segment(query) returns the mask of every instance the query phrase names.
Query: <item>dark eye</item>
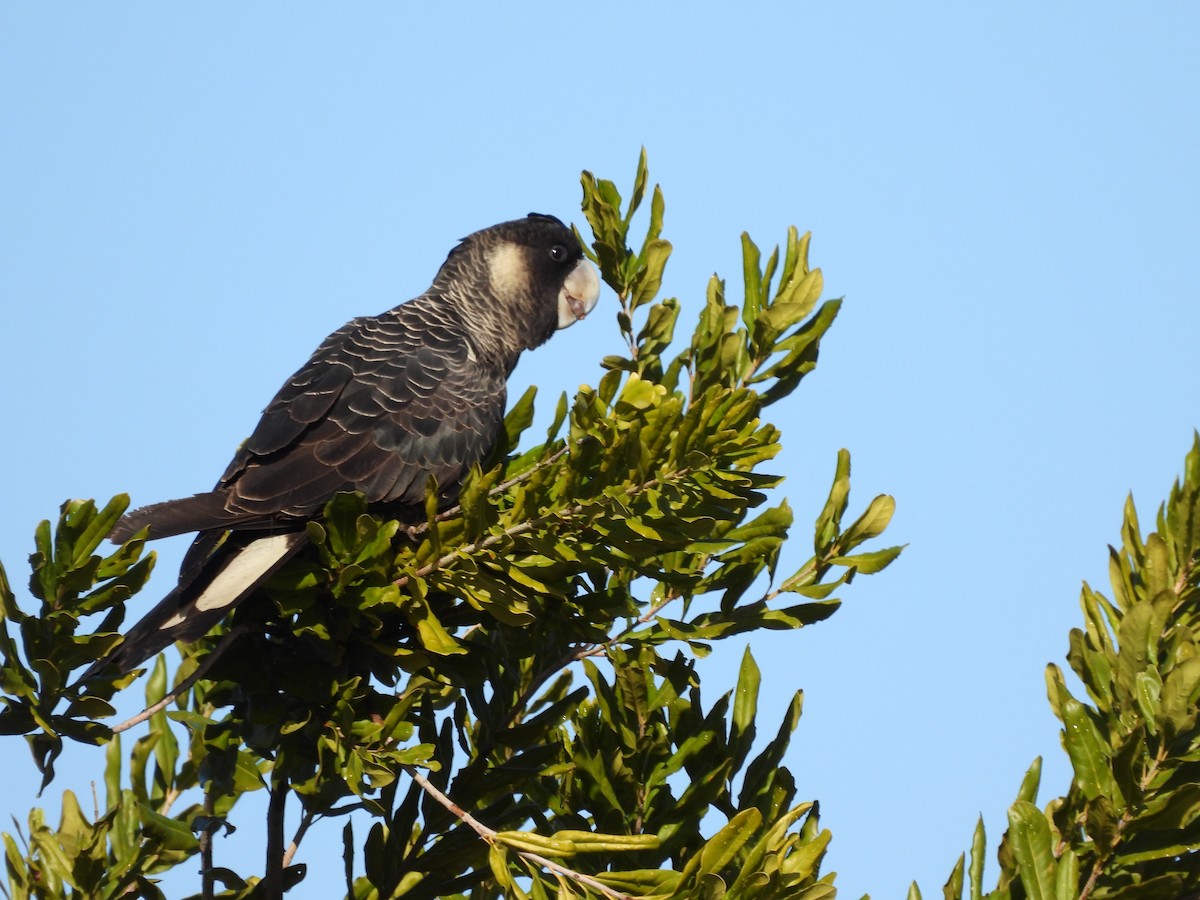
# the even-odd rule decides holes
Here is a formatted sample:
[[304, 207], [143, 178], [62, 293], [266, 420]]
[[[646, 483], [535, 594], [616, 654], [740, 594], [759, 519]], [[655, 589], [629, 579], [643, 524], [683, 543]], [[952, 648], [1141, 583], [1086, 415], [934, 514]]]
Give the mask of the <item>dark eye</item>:
[[564, 245], [558, 244], [550, 248], [549, 254], [551, 259], [555, 262], [563, 262], [567, 260], [569, 255], [567, 249]]

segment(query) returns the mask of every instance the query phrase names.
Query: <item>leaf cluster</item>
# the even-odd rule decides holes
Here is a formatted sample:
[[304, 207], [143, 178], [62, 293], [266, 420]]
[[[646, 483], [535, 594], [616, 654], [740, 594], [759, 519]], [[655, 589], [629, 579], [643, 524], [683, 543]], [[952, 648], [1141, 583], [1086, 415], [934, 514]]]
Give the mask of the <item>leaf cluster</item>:
[[[86, 696], [70, 679], [71, 671], [104, 656], [120, 642], [116, 632], [124, 618], [124, 602], [145, 585], [156, 561], [153, 552], [142, 557], [143, 541], [131, 540], [106, 557], [96, 554], [99, 546], [128, 505], [128, 496], [120, 495], [98, 510], [92, 501], [68, 501], [62, 505], [56, 529], [47, 520], [40, 523], [35, 534], [29, 591], [41, 605], [35, 614], [21, 611], [5, 571], [0, 565], [0, 704], [0, 734], [26, 734], [44, 786], [54, 777], [54, 762], [63, 749], [63, 738], [94, 744], [108, 739], [109, 730], [94, 720], [114, 714], [108, 701], [116, 689], [127, 685], [133, 678], [96, 680]], [[79, 634], [82, 617], [99, 614], [103, 618], [91, 633]], [[9, 622], [17, 628], [21, 647], [9, 632]], [[65, 702], [65, 711], [56, 711]]]
[[[313, 548], [287, 565], [220, 629], [186, 648], [169, 695], [176, 708], [151, 717], [156, 782], [167, 792], [199, 785], [205, 800], [177, 821], [197, 837], [183, 852], [202, 853], [206, 896], [273, 897], [303, 877], [281, 832], [285, 803], [301, 806], [295, 846], [315, 821], [360, 812], [372, 822], [360, 847], [350, 818], [344, 826], [347, 895], [357, 898], [606, 896], [819, 898], [834, 892], [818, 868], [829, 837], [782, 760], [802, 706], [798, 693], [773, 738], [755, 753], [758, 669], [747, 650], [736, 690], [705, 707], [695, 660], [723, 639], [767, 629], [793, 630], [824, 619], [838, 607], [837, 588], [891, 563], [901, 548], [863, 549], [885, 530], [895, 504], [883, 496], [849, 518], [849, 454], [839, 454], [828, 500], [815, 518], [812, 556], [794, 572], [777, 572], [794, 516], [786, 501], [769, 503], [782, 478], [761, 468], [779, 452], [780, 430], [762, 418], [765, 407], [794, 390], [815, 364], [821, 339], [837, 315], [836, 300], [818, 305], [822, 276], [808, 265], [808, 237], [789, 231], [784, 250], [766, 255], [744, 234], [743, 302], [731, 305], [720, 278], [710, 280], [690, 340], [674, 342], [683, 303], [658, 297], [672, 245], [662, 238], [664, 196], [653, 187], [646, 235], [631, 249], [629, 231], [650, 184], [643, 151], [627, 205], [613, 183], [583, 173], [583, 210], [593, 235], [590, 252], [619, 299], [617, 326], [629, 352], [605, 359], [598, 383], [558, 398], [552, 423], [538, 444], [521, 450], [533, 420], [533, 390], [512, 405], [495, 458], [468, 476], [453, 509], [441, 509], [431, 488], [423, 521], [390, 520], [354, 494], [335, 497], [307, 532]], [[266, 785], [270, 865], [261, 880], [220, 869], [209, 857], [238, 796]], [[89, 710], [66, 712], [66, 726], [48, 717], [64, 693], [21, 680], [42, 645], [4, 638], [4, 659], [24, 688], [9, 701], [13, 732], [74, 737], [73, 722], [104, 739]], [[12, 896], [47, 896], [20, 873], [62, 865], [45, 847], [67, 844], [81, 827], [74, 819], [8, 862]], [[108, 619], [70, 666], [86, 664], [119, 641]], [[88, 515], [97, 543], [66, 540], [70, 558], [90, 558], [111, 523]], [[139, 797], [109, 792], [106, 811], [90, 829], [121, 815]], [[54, 641], [93, 610], [72, 599]], [[114, 831], [89, 837], [117, 871]], [[123, 886], [148, 884], [152, 867], [132, 865]], [[85, 699], [121, 685], [101, 679], [86, 683]], [[5, 619], [25, 623], [9, 593]], [[142, 549], [136, 540], [117, 551], [133, 560]], [[77, 890], [100, 892], [108, 882], [91, 880]]]
[[[213, 796], [205, 821], [205, 809], [193, 802], [178, 810], [182, 798], [199, 784], [202, 747], [183, 747], [168, 723], [168, 715], [161, 707], [149, 718], [150, 730], [132, 745], [127, 772], [123, 772], [121, 735], [113, 735], [107, 744], [103, 776], [104, 811], [95, 810], [89, 820], [72, 790], [63, 792], [58, 828], [49, 826], [41, 809], [30, 811], [25, 831], [19, 827], [16, 835], [4, 834], [8, 882], [6, 896], [50, 898], [84, 896], [90, 898], [142, 897], [164, 899], [153, 877], [194, 857], [200, 843], [195, 832], [211, 826], [215, 816], [225, 816], [239, 795], [262, 787], [262, 778], [249, 754], [241, 753], [237, 790]], [[158, 659], [146, 684], [146, 706], [155, 707], [165, 696], [167, 679], [165, 660]]]
[[977, 827], [965, 884], [964, 859], [960, 858], [945, 889], [947, 897], [994, 898], [998, 900], [1172, 900], [1200, 895], [1200, 439], [1198, 435], [1166, 502], [1158, 511], [1154, 530], [1144, 539], [1132, 497], [1126, 501], [1119, 548], [1109, 547], [1110, 600], [1085, 582], [1080, 596], [1085, 626], [1070, 631], [1067, 661], [1088, 694], [1085, 700], [1072, 693], [1059, 666], [1048, 665], [1046, 677], [1050, 706], [1063, 725], [1062, 742], [1074, 772], [1069, 790], [1040, 809], [1035, 804], [1040, 778], [1040, 759], [1030, 768], [1008, 813], [1009, 829], [999, 847], [1000, 874], [996, 888], [985, 895], [982, 884], [985, 844], [982, 820]]

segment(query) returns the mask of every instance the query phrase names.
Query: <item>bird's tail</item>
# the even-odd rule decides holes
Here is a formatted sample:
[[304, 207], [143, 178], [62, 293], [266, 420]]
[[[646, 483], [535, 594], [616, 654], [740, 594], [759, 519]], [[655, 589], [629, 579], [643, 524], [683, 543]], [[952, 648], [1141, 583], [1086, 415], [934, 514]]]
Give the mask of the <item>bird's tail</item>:
[[214, 534], [213, 545], [200, 565], [185, 564], [180, 583], [125, 635], [123, 642], [112, 653], [89, 668], [84, 678], [109, 670], [126, 674], [177, 641], [195, 641], [208, 632], [307, 543], [307, 533], [301, 530], [266, 535], [247, 533]]
[[118, 544], [128, 540], [145, 525], [150, 527], [149, 539], [158, 539], [185, 533], [221, 529], [244, 524], [251, 517], [244, 513], [232, 512], [225, 508], [227, 492], [215, 491], [146, 506], [130, 511], [119, 520], [108, 537]]

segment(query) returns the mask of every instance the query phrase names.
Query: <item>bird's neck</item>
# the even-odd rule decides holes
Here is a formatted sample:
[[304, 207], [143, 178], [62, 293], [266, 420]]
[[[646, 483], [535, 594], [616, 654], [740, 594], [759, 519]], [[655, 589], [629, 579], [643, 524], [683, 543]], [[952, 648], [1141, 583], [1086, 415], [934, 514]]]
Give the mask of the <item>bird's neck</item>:
[[474, 291], [464, 291], [453, 285], [445, 293], [446, 300], [461, 316], [467, 337], [477, 356], [502, 370], [506, 377], [516, 365], [520, 355], [524, 350], [538, 347], [549, 338], [553, 329], [546, 330], [535, 327], [536, 310], [534, 298], [508, 297], [501, 299]]
[[427, 293], [413, 303], [429, 307], [446, 326], [462, 335], [473, 361], [506, 379], [515, 367], [522, 352], [525, 348], [512, 321], [499, 314], [500, 306], [495, 300], [459, 290], [453, 285], [435, 285]]

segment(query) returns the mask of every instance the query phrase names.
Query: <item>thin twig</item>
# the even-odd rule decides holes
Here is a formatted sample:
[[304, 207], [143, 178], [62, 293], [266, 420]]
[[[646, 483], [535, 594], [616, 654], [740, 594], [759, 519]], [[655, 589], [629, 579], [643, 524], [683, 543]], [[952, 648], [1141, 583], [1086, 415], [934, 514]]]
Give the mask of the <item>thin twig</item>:
[[245, 626], [239, 626], [229, 631], [201, 663], [193, 673], [160, 700], [133, 717], [115, 726], [111, 729], [114, 734], [123, 732], [145, 721], [168, 705], [192, 687], [195, 682], [204, 676], [208, 670], [227, 649], [234, 639], [247, 630]]
[[[571, 447], [570, 443], [565, 443], [562, 447], [533, 464], [530, 468], [495, 486], [488, 491], [488, 498], [498, 496], [511, 488], [530, 479], [538, 472], [556, 462], [570, 451]], [[461, 512], [461, 505], [457, 505], [435, 516], [436, 521], [442, 521], [448, 519]]]
[[542, 856], [528, 851], [516, 850], [517, 854], [527, 860], [593, 889], [614, 900], [635, 900], [631, 895], [616, 891], [596, 879], [571, 869]]
[[[162, 803], [160, 804], [159, 813], [164, 816], [168, 815], [173, 804], [178, 799], [182, 792], [179, 788], [172, 788], [165, 792]], [[185, 758], [185, 762], [192, 758], [190, 750]]]
[[646, 624], [668, 605], [681, 597], [677, 594], [671, 594], [658, 602], [652, 605], [640, 616], [635, 621], [631, 622], [618, 634], [585, 650], [579, 650], [573, 655], [571, 662], [580, 661], [586, 658], [606, 653], [611, 647], [628, 637], [635, 629]]
[[521, 714], [525, 706], [548, 679], [560, 672], [573, 662], [580, 658], [577, 653], [572, 652], [565, 655], [533, 677], [528, 686], [524, 689], [515, 702], [500, 727], [501, 731], [512, 726]]
[[[569, 442], [551, 454], [539, 460], [529, 468], [515, 476], [489, 489], [487, 496], [491, 498], [500, 495], [516, 485], [528, 480], [541, 470], [551, 465], [571, 450]], [[441, 522], [452, 518], [462, 512], [462, 504], [457, 504], [434, 515], [434, 522]], [[410, 538], [415, 538], [428, 530], [430, 526], [430, 522], [422, 522], [405, 529]]]
[[[1115, 855], [1117, 845], [1122, 838], [1125, 831], [1134, 818], [1133, 809], [1127, 808], [1115, 826], [1115, 837], [1108, 852], [1102, 854], [1098, 852], [1084, 887], [1079, 896], [1079, 900], [1088, 900], [1097, 882], [1109, 860]], [[1144, 795], [1157, 775], [1160, 767], [1167, 759], [1168, 752], [1165, 746], [1160, 746], [1159, 750], [1138, 785], [1140, 792]]]
[[[608, 498], [598, 497], [591, 501], [585, 501], [546, 515], [525, 520], [479, 540], [456, 548], [413, 572], [400, 577], [393, 583], [398, 587], [404, 587], [414, 577], [421, 578], [449, 564], [460, 557], [467, 556], [496, 545], [506, 539], [530, 532], [538, 525], [554, 520], [563, 523], [585, 511], [596, 501]], [[691, 467], [683, 467], [661, 478], [652, 478], [629, 489], [628, 497], [633, 497], [642, 493], [691, 474]]]
[[[498, 836], [498, 832], [480, 822], [433, 785], [417, 768], [405, 765], [404, 769], [417, 784], [446, 809], [470, 827], [485, 841], [490, 844], [495, 843]], [[506, 844], [506, 848], [511, 850], [526, 860], [600, 892], [611, 900], [634, 900], [630, 895], [615, 891], [595, 878], [573, 870], [533, 852], [518, 849]]]
[[645, 624], [667, 605], [680, 597], [673, 594], [651, 606], [641, 617], [628, 625], [623, 631], [603, 642], [586, 644], [565, 655], [535, 675], [519, 696], [500, 726], [500, 730], [507, 729], [515, 723], [534, 694], [552, 677], [556, 675], [572, 664], [587, 658], [605, 653], [615, 644], [623, 640], [638, 627]]
[[1180, 603], [1176, 605], [1175, 610], [1178, 610], [1183, 604], [1182, 596], [1186, 590], [1193, 575], [1193, 566], [1191, 560], [1187, 560], [1181, 567], [1181, 571], [1174, 586], [1174, 592], [1181, 597]]
[[643, 614], [629, 624], [619, 633], [602, 642], [587, 644], [565, 655], [553, 664], [537, 674], [518, 698], [508, 716], [502, 724], [502, 729], [512, 725], [523, 707], [549, 678], [557, 674], [571, 664], [587, 658], [605, 653], [614, 645], [622, 641], [639, 627], [646, 624], [668, 605], [682, 596], [673, 592], [660, 601], [651, 605]]
[[636, 361], [638, 357], [639, 348], [633, 332], [633, 316], [634, 312], [632, 306], [628, 293], [618, 294], [618, 300], [629, 324], [629, 329], [625, 335], [629, 344], [631, 356], [631, 360]]
[[[548, 678], [572, 663], [605, 652], [616, 643], [624, 639], [638, 627], [647, 623], [666, 605], [679, 597], [673, 594], [654, 605], [635, 621], [630, 623], [621, 633], [602, 643], [589, 645], [566, 656], [539, 674], [523, 692], [502, 727], [511, 725], [524, 704]], [[505, 540], [533, 530], [539, 519], [528, 519], [480, 540], [455, 549], [411, 573], [402, 576], [393, 583], [398, 587], [405, 587], [413, 577], [422, 578], [461, 557], [468, 556]], [[685, 466], [663, 478], [653, 478], [631, 488], [629, 496], [634, 496], [668, 482], [687, 476], [692, 470]], [[540, 519], [545, 521], [554, 518], [562, 522], [579, 514], [588, 508], [586, 501]]]
[[286, 868], [290, 865], [300, 843], [308, 830], [314, 822], [316, 818], [316, 813], [306, 810], [303, 815], [299, 826], [292, 840], [283, 856], [283, 867]]
[[485, 840], [491, 844], [499, 833], [480, 822], [433, 785], [416, 767], [402, 764], [401, 766], [419, 786], [450, 812], [470, 827]]
[[[533, 519], [520, 522], [480, 540], [457, 548], [445, 554], [441, 557], [409, 574], [402, 576], [393, 583], [402, 588], [414, 577], [421, 578], [447, 565], [462, 556], [468, 556], [482, 550], [487, 549], [511, 537], [515, 537], [533, 530], [538, 521]], [[586, 508], [585, 504], [577, 504], [558, 514], [562, 519], [577, 514]]]

